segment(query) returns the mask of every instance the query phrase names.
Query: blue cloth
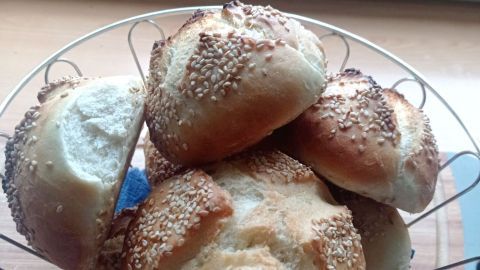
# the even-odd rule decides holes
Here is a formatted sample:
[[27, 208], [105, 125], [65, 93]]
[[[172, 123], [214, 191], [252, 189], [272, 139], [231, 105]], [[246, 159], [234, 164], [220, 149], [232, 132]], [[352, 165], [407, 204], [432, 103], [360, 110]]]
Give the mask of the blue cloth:
[[132, 207], [143, 201], [147, 197], [151, 190], [148, 182], [146, 176], [145, 171], [137, 168], [129, 168], [124, 180], [117, 203], [115, 211], [116, 213], [120, 212], [124, 208]]

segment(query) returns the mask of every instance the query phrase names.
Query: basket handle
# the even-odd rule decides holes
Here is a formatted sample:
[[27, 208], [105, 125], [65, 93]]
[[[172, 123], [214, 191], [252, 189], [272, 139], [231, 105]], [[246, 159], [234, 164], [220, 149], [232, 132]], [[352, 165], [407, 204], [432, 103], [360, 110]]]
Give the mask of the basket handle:
[[340, 38], [343, 42], [345, 46], [346, 52], [345, 50], [345, 55], [340, 68], [338, 72], [342, 72], [345, 68], [350, 56], [350, 46], [348, 42], [344, 36], [339, 34], [335, 32], [331, 32], [331, 33], [326, 34], [319, 37], [319, 40], [322, 40], [327, 37], [336, 37]]
[[[430, 210], [420, 216], [409, 223], [408, 222], [407, 227], [409, 227], [413, 225], [433, 213], [440, 208], [441, 208], [453, 201], [464, 195], [473, 189], [480, 181], [480, 168], [478, 174], [478, 175], [474, 181], [466, 188], [448, 199], [437, 205]], [[463, 151], [456, 154], [452, 157], [446, 162], [442, 165], [440, 167], [439, 173], [448, 166], [460, 157], [466, 155], [471, 155], [475, 157], [479, 162], [480, 164], [480, 157], [477, 153], [470, 151]]]
[[394, 83], [390, 88], [391, 89], [397, 90], [396, 88], [401, 84], [405, 82], [413, 82], [417, 83], [420, 87], [422, 94], [422, 99], [420, 105], [417, 107], [422, 110], [426, 102], [426, 92], [425, 85], [419, 81], [415, 79], [411, 78], [402, 78]]
[[44, 76], [44, 80], [45, 84], [49, 84], [49, 73], [52, 66], [53, 65], [58, 62], [63, 62], [68, 64], [73, 67], [79, 77], [82, 77], [83, 75], [83, 74], [77, 64], [76, 65], [73, 61], [63, 58], [58, 58], [47, 65]]
[[137, 25], [143, 22], [148, 23], [155, 27], [159, 32], [162, 40], [165, 40], [165, 35], [163, 30], [155, 21], [151, 20], [142, 20], [144, 21], [140, 21], [133, 23], [128, 33], [128, 44], [133, 58], [137, 68], [143, 81], [144, 85], [146, 85], [146, 79], [143, 72], [137, 56], [136, 51], [133, 44], [132, 34]]

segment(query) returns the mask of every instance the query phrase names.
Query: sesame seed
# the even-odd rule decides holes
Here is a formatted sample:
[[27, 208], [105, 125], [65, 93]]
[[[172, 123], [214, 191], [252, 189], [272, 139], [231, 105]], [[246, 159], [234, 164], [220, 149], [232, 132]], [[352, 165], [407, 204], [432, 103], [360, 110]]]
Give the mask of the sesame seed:
[[184, 238], [180, 238], [177, 242], [177, 245], [181, 247], [182, 246], [184, 245], [185, 241], [185, 239]]
[[351, 242], [361, 238], [352, 224], [351, 212], [336, 215], [330, 218], [325, 218], [318, 220], [312, 220], [312, 228], [316, 235], [314, 242], [317, 246], [316, 249], [320, 251], [320, 258], [327, 263], [327, 269], [337, 269], [337, 265], [344, 263], [349, 260], [353, 260], [354, 251], [358, 248], [352, 246]]
[[361, 153], [363, 153], [365, 150], [365, 146], [362, 144], [361, 143], [358, 147], [358, 151]]

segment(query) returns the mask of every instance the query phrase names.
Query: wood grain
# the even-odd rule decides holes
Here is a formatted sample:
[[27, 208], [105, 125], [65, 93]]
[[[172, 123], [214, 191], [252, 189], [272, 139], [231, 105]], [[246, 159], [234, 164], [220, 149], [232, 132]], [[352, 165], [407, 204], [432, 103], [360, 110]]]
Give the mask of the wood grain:
[[[267, 2], [284, 11], [306, 15], [339, 26], [366, 38], [394, 53], [422, 72], [458, 112], [477, 141], [480, 137], [480, 125], [477, 119], [480, 96], [480, 69], [477, 64], [480, 58], [480, 5], [438, 1], [307, 1], [300, 4], [293, 1], [279, 1]], [[29, 71], [51, 54], [69, 42], [99, 27], [130, 16], [172, 7], [207, 4], [220, 4], [213, 1], [190, 1], [184, 0], [167, 3], [163, 1], [91, 1], [29, 0], [22, 1], [2, 0], [0, 4], [0, 101], [4, 98]], [[76, 62], [87, 76], [113, 75], [130, 73], [137, 74], [126, 41], [127, 28], [122, 28], [104, 35], [94, 42], [88, 42], [64, 55]], [[446, 112], [434, 99], [428, 101], [425, 110], [429, 115], [441, 149], [445, 151], [456, 151], [473, 148]], [[382, 85], [388, 86], [405, 74], [397, 68], [358, 46], [353, 45], [349, 66], [355, 66], [374, 76]], [[432, 216], [411, 228], [412, 239], [417, 252], [414, 261], [414, 269], [432, 269], [434, 265], [435, 216]], [[44, 82], [41, 75], [35, 78], [18, 97], [0, 121], [0, 131], [10, 133], [27, 108], [35, 103], [35, 94]], [[0, 240], [0, 267], [7, 269], [50, 269], [54, 267]], [[459, 206], [455, 203], [446, 209], [450, 224], [451, 253], [450, 262], [463, 257], [463, 244]], [[140, 27], [135, 33], [135, 43], [143, 68], [147, 67], [150, 48], [154, 40], [159, 38], [158, 32], [148, 27]], [[23, 237], [17, 234], [5, 202], [4, 194], [0, 194], [0, 231], [20, 242], [24, 242]], [[343, 47], [337, 40], [325, 40], [331, 73], [336, 70], [343, 56]], [[446, 197], [455, 192], [451, 173], [447, 170], [440, 178]], [[59, 64], [52, 68], [51, 78], [73, 73], [68, 66]], [[161, 24], [171, 34], [181, 25], [183, 18], [178, 18]], [[403, 89], [408, 97], [414, 97], [415, 86], [407, 85]], [[142, 164], [142, 155], [139, 151], [133, 160], [137, 164]], [[408, 221], [414, 216], [404, 215]], [[258, 1], [264, 5], [267, 1]]]

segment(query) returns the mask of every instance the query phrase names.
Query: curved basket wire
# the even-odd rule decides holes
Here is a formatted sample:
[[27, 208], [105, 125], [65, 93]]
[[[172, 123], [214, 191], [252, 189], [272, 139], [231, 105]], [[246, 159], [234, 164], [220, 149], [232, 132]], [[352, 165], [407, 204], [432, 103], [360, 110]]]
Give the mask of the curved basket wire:
[[[462, 151], [457, 153], [440, 166], [441, 171], [462, 156], [471, 155], [480, 162], [480, 150], [472, 136], [458, 115], [432, 86], [421, 73], [391, 53], [367, 40], [350, 32], [326, 23], [311, 18], [289, 13], [284, 14], [301, 22], [314, 25], [329, 32], [319, 37], [321, 40], [332, 37], [340, 38], [345, 46], [345, 54], [340, 67], [340, 72], [346, 67], [351, 53], [349, 41], [359, 44], [375, 52], [407, 72], [412, 77], [401, 78], [390, 87], [395, 90], [401, 84], [408, 81], [417, 83], [420, 87], [422, 97], [419, 108], [423, 108], [427, 99], [427, 92], [434, 95], [451, 114], [465, 133], [474, 147], [474, 151]], [[50, 56], [25, 76], [0, 104], [0, 119], [10, 104], [14, 99], [31, 80], [43, 70], [45, 70], [44, 77], [45, 83], [49, 83], [49, 73], [51, 66], [57, 62], [65, 62], [72, 66], [78, 75], [83, 76], [80, 68], [71, 60], [61, 58], [64, 54], [88, 40], [122, 26], [131, 25], [127, 38], [128, 44], [135, 64], [144, 83], [146, 79], [138, 59], [133, 43], [133, 30], [141, 23], [148, 23], [159, 31], [160, 39], [165, 39], [164, 30], [153, 20], [161, 16], [189, 14], [198, 9], [221, 9], [221, 6], [196, 6], [163, 10], [136, 16], [125, 19], [100, 28], [73, 41]], [[468, 187], [449, 198], [438, 203], [431, 209], [425, 212], [406, 225], [410, 227], [455, 200], [472, 190], [480, 181], [480, 170], [478, 175]], [[437, 231], [437, 251], [441, 250], [442, 252], [437, 252], [437, 264], [444, 264], [448, 255], [448, 241], [442, 240], [442, 236]], [[48, 260], [30, 248], [19, 243], [0, 232], [0, 238], [44, 260]], [[449, 269], [480, 260], [480, 255], [439, 267], [435, 270]], [[447, 229], [446, 217], [442, 214], [443, 218], [437, 218], [437, 228], [441, 228], [444, 233]], [[9, 138], [8, 134], [0, 132], [0, 137]]]

